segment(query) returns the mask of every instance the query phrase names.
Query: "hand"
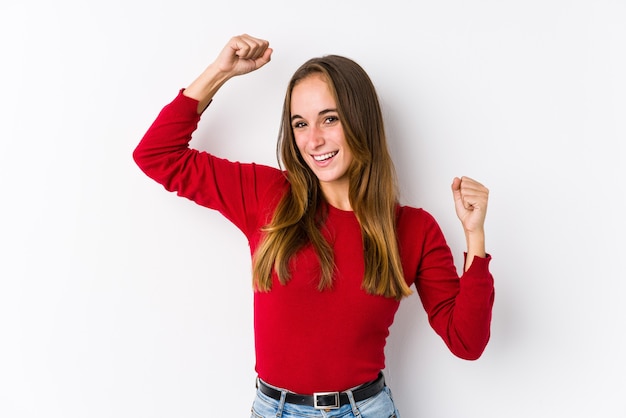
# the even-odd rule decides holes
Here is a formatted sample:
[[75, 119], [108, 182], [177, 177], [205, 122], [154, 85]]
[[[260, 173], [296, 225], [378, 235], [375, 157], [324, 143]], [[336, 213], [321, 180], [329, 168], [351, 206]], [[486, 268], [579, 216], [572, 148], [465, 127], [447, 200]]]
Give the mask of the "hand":
[[218, 56], [214, 63], [220, 71], [232, 76], [241, 75], [251, 72], [260, 68], [269, 62], [273, 51], [269, 46], [270, 42], [244, 34], [231, 38]]
[[273, 51], [269, 46], [269, 42], [244, 34], [231, 38], [214, 62], [207, 67], [185, 90], [183, 94], [198, 101], [197, 110], [200, 115], [211, 101], [213, 97], [223, 84], [233, 77], [251, 72], [260, 68], [269, 62]]
[[455, 177], [451, 186], [455, 204], [456, 213], [462, 224], [466, 235], [477, 233], [484, 234], [484, 225], [487, 208], [489, 190], [480, 183], [468, 177]]

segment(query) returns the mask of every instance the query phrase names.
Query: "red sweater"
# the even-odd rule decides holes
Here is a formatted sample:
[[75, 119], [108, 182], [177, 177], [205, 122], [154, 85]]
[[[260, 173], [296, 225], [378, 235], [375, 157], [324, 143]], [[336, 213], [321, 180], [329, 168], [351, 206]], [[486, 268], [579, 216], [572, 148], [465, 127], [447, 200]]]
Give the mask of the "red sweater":
[[[279, 284], [275, 276], [271, 292], [254, 293], [254, 315], [256, 370], [260, 378], [273, 385], [299, 393], [343, 390], [374, 379], [385, 366], [384, 348], [399, 302], [394, 299], [366, 294], [361, 288], [364, 266], [360, 226], [353, 213], [329, 207], [326, 236], [335, 251], [336, 275], [332, 290], [317, 291], [318, 269], [315, 255], [310, 247], [300, 252], [292, 263], [292, 278], [285, 286]], [[171, 103], [164, 107], [135, 150], [133, 157], [143, 171], [166, 188], [203, 206], [219, 211], [243, 232], [249, 241], [251, 254], [256, 250], [260, 238], [260, 228], [267, 223], [279, 199], [289, 186], [284, 173], [273, 167], [228, 161], [188, 147], [200, 119], [196, 101], [183, 95], [182, 91]], [[399, 245], [406, 282], [415, 286], [433, 328], [455, 355], [465, 359], [478, 359], [489, 340], [492, 305], [494, 297], [493, 279], [488, 268], [490, 257], [474, 259], [469, 270], [459, 278], [450, 250], [436, 221], [425, 210], [404, 206], [400, 208], [397, 228]]]

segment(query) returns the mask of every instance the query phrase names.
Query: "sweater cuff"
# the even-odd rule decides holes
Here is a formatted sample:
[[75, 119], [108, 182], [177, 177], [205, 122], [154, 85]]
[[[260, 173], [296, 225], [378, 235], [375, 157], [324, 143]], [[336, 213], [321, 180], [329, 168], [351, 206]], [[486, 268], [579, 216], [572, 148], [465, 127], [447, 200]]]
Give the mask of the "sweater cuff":
[[199, 100], [190, 97], [183, 94], [186, 88], [180, 88], [177, 96], [174, 100], [174, 102], [180, 102], [182, 107], [183, 105], [186, 109], [193, 110], [194, 114], [201, 115], [209, 106], [213, 100], [211, 99], [205, 108], [198, 114], [197, 108]]
[[[489, 265], [492, 258], [488, 252], [485, 257], [474, 256], [473, 260], [471, 260], [471, 264], [469, 268], [464, 275], [482, 275], [486, 272], [489, 272]], [[467, 258], [467, 254], [465, 251], [464, 255], [465, 261], [466, 266], [468, 261]]]

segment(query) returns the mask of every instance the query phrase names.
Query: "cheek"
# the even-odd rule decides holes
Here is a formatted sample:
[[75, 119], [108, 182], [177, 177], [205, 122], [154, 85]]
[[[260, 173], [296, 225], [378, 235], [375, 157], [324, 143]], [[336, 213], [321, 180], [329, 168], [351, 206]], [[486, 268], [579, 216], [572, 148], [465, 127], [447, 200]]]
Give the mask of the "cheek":
[[298, 137], [299, 136], [295, 136], [294, 139], [295, 144], [296, 148], [299, 152], [301, 156], [304, 156], [305, 154], [304, 147], [305, 149], [305, 143], [303, 139]]
[[345, 158], [347, 162], [347, 163], [351, 165], [354, 159], [354, 157], [349, 147], [346, 146], [344, 149]]
[[344, 155], [344, 159], [348, 160], [346, 161], [350, 161], [353, 159], [353, 155], [350, 147], [347, 142], [347, 141], [343, 135], [341, 135], [336, 138], [336, 143], [340, 146], [342, 150]]

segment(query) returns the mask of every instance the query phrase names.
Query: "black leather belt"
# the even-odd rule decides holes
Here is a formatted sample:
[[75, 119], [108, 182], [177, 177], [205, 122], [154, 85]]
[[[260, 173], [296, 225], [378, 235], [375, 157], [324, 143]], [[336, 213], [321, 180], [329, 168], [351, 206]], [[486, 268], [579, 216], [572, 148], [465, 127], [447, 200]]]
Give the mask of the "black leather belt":
[[[285, 402], [293, 404], [311, 406], [317, 409], [336, 409], [351, 402], [346, 392], [318, 392], [311, 395], [303, 395], [290, 392], [287, 392]], [[352, 391], [355, 402], [364, 400], [376, 395], [384, 388], [385, 384], [384, 376], [381, 372], [377, 379], [373, 381], [360, 386]], [[257, 386], [262, 393], [276, 400], [281, 400], [281, 391], [268, 385], [261, 380], [257, 378]]]

